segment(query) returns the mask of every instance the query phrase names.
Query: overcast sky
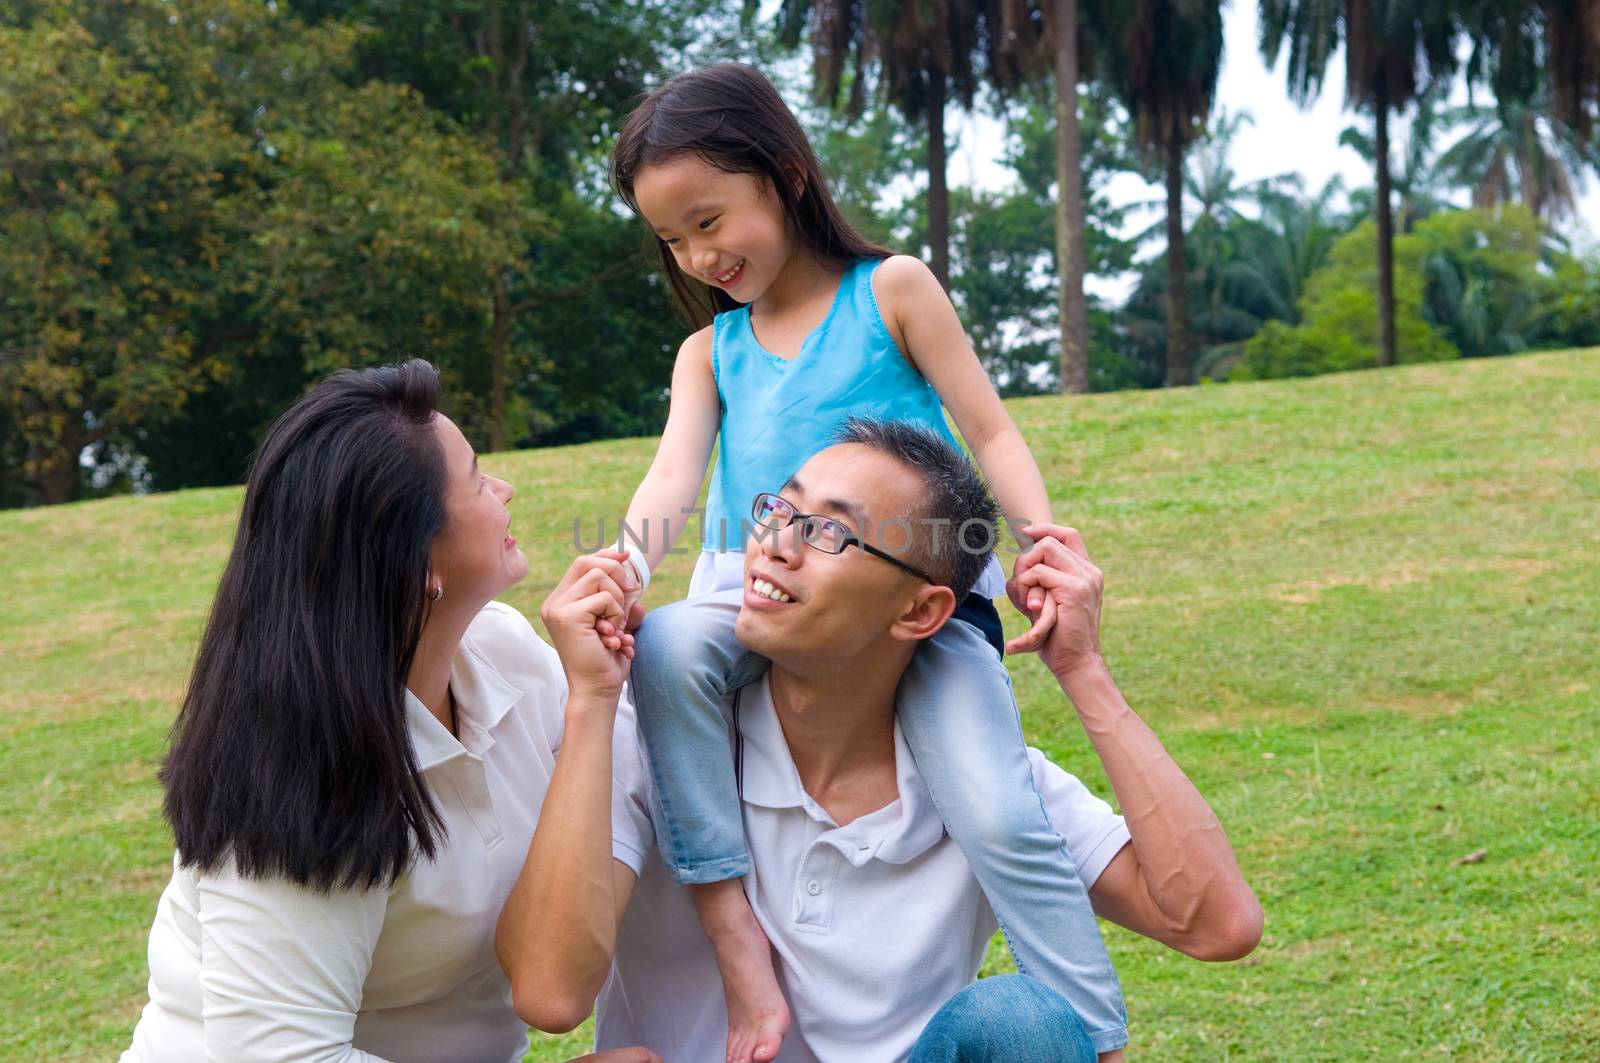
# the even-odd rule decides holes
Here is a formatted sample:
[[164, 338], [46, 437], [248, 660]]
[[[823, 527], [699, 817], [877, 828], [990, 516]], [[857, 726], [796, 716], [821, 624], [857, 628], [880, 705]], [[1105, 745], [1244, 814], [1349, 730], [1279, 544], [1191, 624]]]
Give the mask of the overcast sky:
[[[1374, 180], [1369, 166], [1354, 150], [1338, 145], [1339, 133], [1348, 126], [1366, 123], [1363, 117], [1344, 109], [1343, 53], [1332, 58], [1322, 93], [1309, 109], [1302, 111], [1288, 100], [1285, 75], [1286, 55], [1280, 55], [1277, 69], [1269, 72], [1260, 54], [1257, 39], [1257, 8], [1254, 0], [1234, 0], [1224, 14], [1225, 50], [1216, 104], [1231, 111], [1249, 110], [1255, 122], [1241, 129], [1233, 144], [1232, 162], [1241, 182], [1290, 171], [1302, 174], [1309, 189], [1319, 189], [1330, 176], [1341, 175], [1349, 188], [1368, 186]], [[952, 110], [951, 123], [960, 140], [952, 149], [949, 180], [998, 188], [1012, 179], [1009, 171], [995, 163], [1003, 130], [994, 119], [965, 117]], [[1580, 245], [1590, 243], [1600, 228], [1600, 181], [1585, 175], [1581, 188], [1577, 223], [1568, 221]], [[1129, 173], [1114, 178], [1109, 191], [1115, 203], [1128, 203], [1159, 197], [1162, 190]], [[1121, 297], [1129, 288], [1128, 278], [1090, 278], [1089, 288], [1103, 295]], [[1393, 158], [1398, 159], [1405, 124], [1391, 122]], [[1159, 215], [1152, 214], [1133, 219], [1130, 228], [1142, 228]], [[1465, 103], [1465, 89], [1456, 94]], [[1465, 192], [1457, 197], [1465, 205]]]

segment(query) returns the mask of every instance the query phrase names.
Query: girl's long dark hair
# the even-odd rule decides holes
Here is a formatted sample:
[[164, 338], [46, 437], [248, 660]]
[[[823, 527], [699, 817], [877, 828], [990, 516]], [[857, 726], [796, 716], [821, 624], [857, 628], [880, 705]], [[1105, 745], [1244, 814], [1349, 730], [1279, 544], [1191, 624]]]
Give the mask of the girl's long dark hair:
[[[866, 239], [850, 225], [831, 197], [819, 162], [800, 125], [771, 82], [754, 67], [736, 63], [723, 63], [678, 75], [647, 95], [625, 122], [612, 156], [612, 182], [619, 195], [637, 212], [634, 184], [643, 168], [691, 154], [724, 171], [766, 177], [780, 199], [784, 215], [796, 238], [821, 262], [844, 263], [858, 258], [890, 256], [889, 250]], [[740, 306], [724, 291], [692, 279], [680, 269], [665, 242], [657, 239], [657, 252], [674, 298], [693, 328], [709, 324], [715, 313]], [[802, 178], [802, 188], [796, 192], [795, 176]]]
[[425, 618], [429, 547], [446, 522], [444, 460], [433, 426], [440, 382], [434, 366], [417, 359], [404, 364], [334, 373], [282, 415], [271, 427], [252, 465], [230, 558], [222, 576], [161, 775], [166, 811], [182, 864], [209, 871], [230, 856], [245, 877], [278, 876], [320, 890], [388, 885], [409, 868], [415, 855], [434, 856], [444, 825], [419, 775], [408, 731], [404, 691]]

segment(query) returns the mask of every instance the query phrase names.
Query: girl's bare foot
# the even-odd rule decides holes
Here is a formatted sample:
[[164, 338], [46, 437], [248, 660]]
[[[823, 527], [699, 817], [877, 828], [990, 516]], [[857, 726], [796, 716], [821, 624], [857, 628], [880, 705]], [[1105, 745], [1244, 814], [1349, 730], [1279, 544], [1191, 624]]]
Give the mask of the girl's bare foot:
[[725, 992], [729, 1025], [726, 1063], [767, 1063], [775, 1058], [790, 1024], [790, 1013], [776, 977], [771, 946], [754, 915], [739, 879], [734, 879], [691, 887], [702, 925], [713, 945]]

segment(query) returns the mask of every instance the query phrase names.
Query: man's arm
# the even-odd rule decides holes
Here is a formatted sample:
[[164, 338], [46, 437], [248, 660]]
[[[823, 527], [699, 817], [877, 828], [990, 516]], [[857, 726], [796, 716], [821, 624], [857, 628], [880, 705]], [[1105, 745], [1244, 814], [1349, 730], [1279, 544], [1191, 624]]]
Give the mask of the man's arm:
[[622, 554], [606, 552], [579, 558], [540, 610], [566, 673], [569, 690], [561, 748], [524, 867], [502, 911], [496, 933], [496, 954], [512, 986], [515, 1010], [526, 1023], [548, 1032], [565, 1032], [584, 1022], [609, 970], [618, 929], [634, 885], [634, 871], [613, 858], [611, 806], [613, 779], [613, 738], [617, 701], [632, 653], [632, 636], [623, 633]]
[[1132, 711], [1118, 689], [1099, 650], [1099, 626], [1103, 576], [1090, 560], [1077, 531], [1054, 525], [1037, 525], [1026, 530], [1038, 543], [1025, 557], [1028, 567], [1014, 580], [1013, 599], [1030, 586], [1044, 587], [1056, 603], [1056, 624], [1040, 655], [1074, 705], [1104, 767], [1133, 840], [1110, 863], [1089, 892], [1098, 914], [1201, 960], [1233, 960], [1248, 954], [1260, 940], [1263, 918], [1261, 907], [1242, 875], [1232, 848], [1214, 813], [1150, 728]]

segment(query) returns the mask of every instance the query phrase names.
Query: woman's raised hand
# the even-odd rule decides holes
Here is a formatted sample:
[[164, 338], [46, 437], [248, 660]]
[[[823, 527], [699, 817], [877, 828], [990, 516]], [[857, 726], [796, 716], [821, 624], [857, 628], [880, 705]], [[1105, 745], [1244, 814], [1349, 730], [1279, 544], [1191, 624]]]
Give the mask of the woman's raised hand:
[[541, 607], [540, 616], [561, 659], [571, 694], [615, 698], [628, 674], [634, 650], [633, 636], [629, 632], [637, 623], [643, 609], [635, 602], [630, 604], [624, 588], [629, 575], [624, 573], [626, 555], [616, 551], [606, 550], [577, 557]]

